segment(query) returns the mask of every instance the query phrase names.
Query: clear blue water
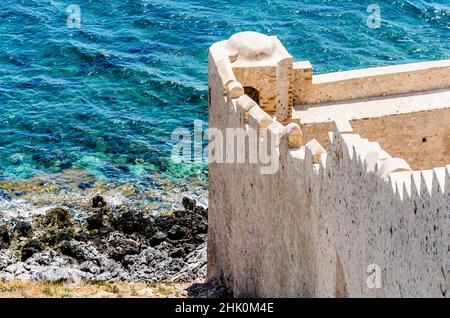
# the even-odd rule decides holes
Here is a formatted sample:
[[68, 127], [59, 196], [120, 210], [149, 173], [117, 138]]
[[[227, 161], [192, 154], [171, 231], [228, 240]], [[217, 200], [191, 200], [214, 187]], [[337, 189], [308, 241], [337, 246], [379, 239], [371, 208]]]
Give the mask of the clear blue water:
[[[368, 5], [375, 1], [267, 0], [228, 1], [220, 0], [21, 0], [0, 0], [0, 179], [25, 179], [39, 173], [59, 172], [68, 168], [86, 168], [100, 178], [119, 180], [133, 180], [161, 173], [169, 178], [206, 177], [204, 165], [175, 165], [170, 161], [171, 131], [178, 127], [193, 128], [193, 119], [207, 120], [207, 49], [213, 42], [227, 38], [236, 32], [250, 30], [277, 35], [297, 60], [311, 60], [316, 73], [427, 60], [450, 58], [450, 1], [394, 0], [376, 0], [382, 11], [381, 29], [369, 29], [366, 24]], [[66, 7], [73, 3], [79, 5], [81, 12], [81, 29], [68, 29]]]

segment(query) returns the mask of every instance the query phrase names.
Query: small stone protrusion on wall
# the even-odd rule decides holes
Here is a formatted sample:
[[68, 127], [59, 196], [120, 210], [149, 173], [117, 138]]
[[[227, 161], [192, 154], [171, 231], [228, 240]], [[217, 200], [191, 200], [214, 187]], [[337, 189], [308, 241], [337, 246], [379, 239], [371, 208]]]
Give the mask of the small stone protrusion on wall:
[[247, 95], [243, 95], [238, 98], [237, 103], [238, 108], [242, 110], [243, 112], [247, 112], [252, 108], [256, 106], [259, 106], [256, 102]]
[[227, 87], [228, 95], [229, 93], [230, 98], [235, 99], [240, 97], [244, 95], [244, 89], [241, 83], [237, 82], [230, 82]]
[[248, 113], [249, 121], [249, 125], [255, 129], [266, 129], [274, 120], [263, 110], [258, 106], [254, 106], [256, 107], [251, 108], [249, 112]]
[[228, 58], [224, 58], [216, 62], [218, 72], [223, 83], [224, 95], [228, 95], [228, 85], [233, 82], [237, 81], [235, 76], [230, 62]]
[[408, 171], [412, 171], [411, 167], [409, 165], [404, 159], [400, 158], [391, 158], [384, 160], [383, 164], [382, 164], [378, 173], [381, 177], [385, 179], [389, 177], [389, 174], [395, 172]]
[[273, 121], [267, 128], [268, 134], [269, 132], [269, 137], [270, 137], [274, 138], [271, 140], [279, 140], [279, 141], [285, 136], [287, 132], [285, 127], [280, 123], [277, 121]]
[[273, 121], [267, 128], [267, 134], [268, 142], [273, 143], [270, 147], [271, 151], [275, 151], [277, 153], [271, 153], [272, 158], [275, 159], [275, 154], [279, 159], [282, 154], [286, 156], [288, 151], [286, 129], [282, 124], [277, 121]]
[[311, 153], [313, 158], [313, 162], [318, 165], [321, 161], [321, 155], [325, 153], [326, 155], [326, 151], [322, 146], [316, 139], [312, 139], [305, 145], [306, 149], [308, 149]]
[[286, 126], [286, 132], [288, 136], [288, 144], [289, 148], [300, 148], [302, 145], [302, 140], [303, 134], [301, 129], [298, 124], [293, 123], [291, 123]]
[[243, 113], [244, 113], [244, 123], [248, 123], [248, 113], [253, 107], [257, 107], [259, 105], [254, 101], [247, 95], [242, 95], [237, 99], [236, 108], [238, 112]]

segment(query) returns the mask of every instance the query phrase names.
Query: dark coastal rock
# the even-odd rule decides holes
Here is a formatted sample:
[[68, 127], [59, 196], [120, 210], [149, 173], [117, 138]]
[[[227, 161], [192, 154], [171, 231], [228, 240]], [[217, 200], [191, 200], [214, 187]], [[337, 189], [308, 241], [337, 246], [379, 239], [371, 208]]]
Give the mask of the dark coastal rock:
[[171, 281], [179, 282], [188, 281], [193, 281], [201, 277], [206, 277], [207, 263], [207, 247], [206, 243], [202, 243], [194, 251], [188, 254], [185, 258], [185, 262], [183, 268], [181, 269], [171, 277]]
[[102, 271], [100, 267], [98, 266], [96, 262], [90, 261], [84, 261], [86, 262], [82, 262], [78, 267], [78, 269], [84, 272], [89, 273], [95, 275], [100, 274]]
[[89, 241], [93, 239], [93, 236], [91, 234], [81, 231], [74, 234], [74, 239], [77, 241], [85, 242]]
[[105, 200], [102, 196], [95, 196], [92, 200], [92, 207], [95, 208], [103, 208], [107, 206], [107, 204]]
[[42, 243], [38, 240], [33, 239], [33, 240], [28, 241], [24, 246], [22, 250], [22, 261], [26, 261], [27, 259], [31, 257], [36, 253], [40, 252], [44, 250], [44, 247]]
[[216, 278], [211, 278], [205, 283], [196, 283], [191, 286], [187, 289], [188, 293], [188, 297], [193, 298], [233, 298], [233, 292], [224, 285]]
[[90, 244], [73, 240], [64, 242], [61, 246], [61, 251], [64, 255], [72, 257], [81, 264], [75, 268], [85, 273], [89, 273], [88, 277], [89, 279], [105, 281], [112, 280], [128, 280], [128, 273], [123, 268], [120, 263], [108, 258], [97, 250], [97, 248]]
[[62, 229], [62, 230], [51, 231], [41, 239], [47, 243], [51, 246], [54, 246], [64, 241], [73, 239], [74, 238], [74, 234], [69, 230]]
[[87, 225], [88, 230], [98, 230], [104, 227], [104, 220], [103, 215], [99, 214], [96, 214], [91, 216], [86, 219]]
[[186, 254], [188, 254], [192, 252], [196, 249], [196, 246], [193, 244], [188, 243], [184, 243], [183, 245], [182, 243], [182, 246]]
[[206, 237], [208, 228], [207, 219], [204, 215], [208, 212], [201, 207], [195, 207], [193, 211], [183, 210], [185, 211], [175, 211], [173, 216], [160, 216], [155, 219], [155, 224], [160, 231], [167, 233], [168, 238], [172, 241], [183, 243], [200, 244], [206, 241]]
[[128, 234], [138, 233], [146, 237], [151, 238], [155, 234], [156, 230], [154, 224], [151, 219], [140, 216], [135, 215], [129, 212], [125, 212], [127, 213], [122, 214], [118, 220], [114, 222], [113, 227], [122, 232]]
[[120, 263], [108, 258], [102, 258], [99, 263], [99, 268], [100, 266], [102, 272], [92, 277], [94, 280], [103, 281], [108, 281], [121, 280], [126, 281], [130, 280], [129, 273], [124, 269]]
[[[111, 211], [102, 197], [97, 196], [93, 198], [93, 207], [96, 209], [93, 214], [86, 219], [87, 227], [88, 230], [93, 231], [99, 230], [102, 231], [111, 226], [114, 221], [114, 216]], [[111, 231], [107, 231], [108, 233]]]
[[10, 243], [10, 236], [6, 227], [2, 226], [0, 226], [0, 249], [7, 248], [9, 248], [8, 247]]
[[157, 232], [156, 232], [150, 240], [150, 244], [152, 247], [157, 246], [167, 239], [167, 235], [163, 232], [159, 231]]
[[185, 248], [180, 247], [175, 249], [170, 252], [169, 256], [173, 258], [177, 258], [184, 257], [186, 254], [185, 250], [183, 249]]
[[104, 242], [107, 247], [106, 253], [108, 257], [114, 260], [119, 261], [123, 259], [127, 255], [131, 255], [138, 254], [141, 249], [140, 243], [136, 241], [119, 232], [113, 232], [108, 235]]
[[47, 250], [45, 251], [36, 253], [25, 261], [23, 262], [15, 262], [4, 268], [0, 273], [0, 279], [11, 280], [54, 281], [78, 281], [82, 279], [88, 278], [84, 272], [76, 268], [76, 264], [73, 259], [63, 256], [52, 250]]
[[208, 218], [208, 211], [207, 207], [206, 209], [200, 206], [197, 206], [194, 210], [194, 212], [200, 215], [207, 220]]
[[191, 211], [195, 209], [196, 205], [196, 201], [193, 199], [187, 197], [183, 197], [182, 202], [182, 204], [185, 209], [186, 210]]
[[185, 228], [177, 224], [173, 226], [172, 227], [168, 232], [168, 238], [172, 240], [179, 240], [185, 238], [187, 235], [188, 230]]
[[15, 230], [20, 237], [30, 237], [32, 233], [32, 225], [26, 221], [18, 220], [15, 222]]
[[170, 261], [171, 260], [166, 250], [149, 247], [137, 255], [127, 255], [122, 262], [127, 268], [131, 278], [136, 281], [153, 282], [159, 280], [163, 281], [168, 279], [170, 272], [168, 269]]
[[196, 234], [193, 239], [194, 244], [200, 244], [207, 241], [207, 234]]
[[93, 246], [87, 243], [83, 242], [79, 242], [74, 240], [64, 241], [60, 248], [62, 254], [72, 257], [79, 261], [98, 261], [102, 256], [98, 250]]
[[37, 221], [38, 225], [43, 226], [49, 228], [64, 229], [72, 226], [73, 222], [69, 212], [65, 209], [61, 208], [54, 208], [47, 211], [45, 215], [37, 217]]
[[[92, 199], [92, 208], [87, 208], [88, 218], [72, 218], [68, 210], [61, 208], [51, 209], [45, 215], [35, 217], [32, 224], [16, 220], [13, 234], [10, 238], [6, 227], [0, 234], [0, 242], [15, 240], [11, 246], [22, 246], [22, 261], [13, 258], [13, 254], [6, 254], [0, 251], [0, 279], [13, 280], [56, 280], [60, 279], [69, 281], [86, 280], [119, 280], [148, 282], [165, 281], [193, 281], [206, 276], [207, 210], [188, 197], [183, 199], [184, 210], [176, 211], [169, 211], [163, 215], [147, 217], [132, 207], [108, 207], [103, 197], [97, 196]], [[35, 237], [24, 245], [23, 237]]]
[[122, 262], [130, 275], [131, 280], [148, 282], [163, 281], [172, 281], [181, 282], [192, 281], [206, 276], [206, 243], [201, 245], [186, 256], [185, 250], [181, 247], [173, 248], [168, 242], [164, 242], [157, 248], [149, 247], [137, 255], [129, 255], [125, 256]]
[[166, 215], [163, 215], [156, 217], [154, 221], [154, 225], [159, 229], [159, 231], [166, 233], [176, 224], [177, 224], [177, 219], [173, 216]]
[[29, 258], [24, 262], [29, 266], [56, 266], [63, 267], [75, 265], [77, 264], [75, 259], [68, 257], [57, 252], [51, 249], [48, 249], [43, 251], [35, 253]]

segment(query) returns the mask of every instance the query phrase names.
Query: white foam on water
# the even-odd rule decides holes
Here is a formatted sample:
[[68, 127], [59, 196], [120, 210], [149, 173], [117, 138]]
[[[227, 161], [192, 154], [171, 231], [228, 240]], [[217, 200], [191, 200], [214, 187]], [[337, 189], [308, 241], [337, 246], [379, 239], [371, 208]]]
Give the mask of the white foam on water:
[[0, 210], [2, 211], [2, 215], [0, 218], [6, 219], [21, 218], [28, 219], [34, 216], [39, 215], [44, 215], [49, 210], [58, 206], [52, 205], [43, 206], [39, 207], [36, 207], [33, 205], [22, 199], [12, 199], [11, 201], [1, 200], [0, 203]]

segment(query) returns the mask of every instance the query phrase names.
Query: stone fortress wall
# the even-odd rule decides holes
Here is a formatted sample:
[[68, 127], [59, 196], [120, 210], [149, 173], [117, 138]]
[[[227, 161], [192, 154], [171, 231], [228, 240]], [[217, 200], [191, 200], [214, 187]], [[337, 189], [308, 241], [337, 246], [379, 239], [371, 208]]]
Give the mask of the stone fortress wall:
[[[239, 297], [450, 297], [450, 164], [449, 142], [450, 136], [450, 61], [439, 61], [353, 71], [313, 76], [310, 62], [295, 62], [277, 38], [251, 32], [244, 32], [211, 46], [209, 58], [209, 126], [224, 131], [228, 128], [256, 129], [262, 136], [266, 133], [276, 141], [276, 153], [279, 159], [278, 171], [271, 174], [261, 173], [264, 164], [211, 162], [209, 176], [209, 215], [208, 276], [220, 278]], [[441, 167], [427, 166], [427, 162], [445, 162]], [[405, 120], [409, 122], [409, 132], [401, 128]], [[381, 143], [371, 139], [372, 135], [382, 139]], [[385, 151], [382, 146], [392, 149], [393, 154]], [[408, 158], [419, 163], [410, 166]], [[247, 148], [245, 156], [248, 163], [249, 152]]]

